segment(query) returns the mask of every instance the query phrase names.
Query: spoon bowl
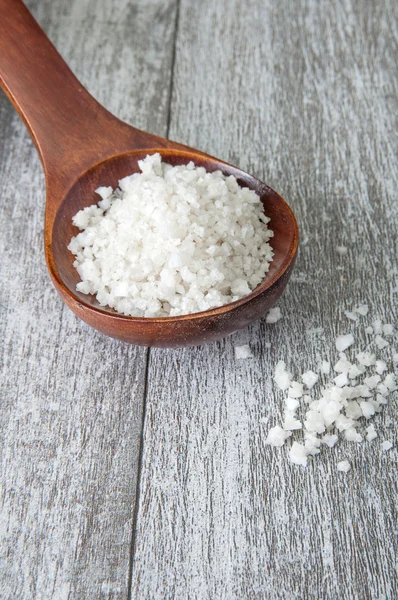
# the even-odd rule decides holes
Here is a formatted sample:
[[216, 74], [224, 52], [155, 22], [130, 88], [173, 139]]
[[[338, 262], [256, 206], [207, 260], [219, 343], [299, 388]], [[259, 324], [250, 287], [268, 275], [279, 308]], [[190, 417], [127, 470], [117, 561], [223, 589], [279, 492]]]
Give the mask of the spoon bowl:
[[[51, 278], [62, 299], [78, 317], [104, 334], [137, 345], [168, 347], [202, 344], [226, 336], [258, 319], [275, 304], [287, 284], [296, 256], [298, 241], [298, 227], [292, 211], [283, 199], [264, 183], [233, 166], [199, 151], [134, 128], [116, 118], [94, 100], [77, 80], [21, 1], [0, 0], [0, 83], [23, 118], [39, 151], [46, 176], [47, 195], [45, 229], [45, 255]], [[250, 294], [235, 302], [202, 312], [175, 317], [138, 318], [121, 315], [110, 308], [100, 306], [95, 297], [77, 292], [76, 285], [81, 279], [73, 266], [74, 258], [67, 248], [71, 239], [79, 231], [72, 223], [72, 217], [83, 208], [98, 202], [94, 189], [100, 186], [116, 187], [120, 179], [139, 170], [137, 161], [158, 151], [165, 162], [174, 165], [186, 164], [191, 161], [211, 172], [217, 170], [235, 177], [240, 185], [252, 189], [260, 196], [275, 236], [269, 241], [275, 253], [269, 271], [263, 282]], [[25, 46], [16, 43], [23, 28]]]

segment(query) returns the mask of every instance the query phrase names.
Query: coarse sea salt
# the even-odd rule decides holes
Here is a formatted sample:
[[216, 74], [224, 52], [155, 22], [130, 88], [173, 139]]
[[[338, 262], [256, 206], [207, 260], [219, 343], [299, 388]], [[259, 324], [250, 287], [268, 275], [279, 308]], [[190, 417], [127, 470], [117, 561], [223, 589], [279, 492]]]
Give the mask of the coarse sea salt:
[[187, 165], [173, 166], [163, 163], [160, 154], [153, 154], [138, 162], [141, 173], [135, 173], [119, 181], [119, 187], [115, 190], [109, 187], [98, 188], [97, 193], [102, 197], [99, 202], [78, 212], [73, 219], [73, 224], [82, 231], [72, 239], [68, 247], [76, 258], [74, 265], [82, 279], [77, 285], [77, 291], [86, 294], [94, 294], [101, 306], [108, 306], [122, 314], [138, 317], [160, 317], [175, 316], [203, 311], [240, 299], [251, 292], [266, 277], [273, 254], [269, 241], [274, 233], [266, 226], [270, 220], [264, 213], [262, 201], [254, 191], [241, 187], [233, 176], [226, 176], [220, 171], [211, 173], [191, 162]]
[[[322, 444], [331, 448], [342, 438], [350, 443], [360, 444], [365, 440], [371, 443], [378, 435], [374, 426], [368, 422], [388, 403], [390, 395], [398, 389], [396, 375], [392, 372], [388, 372], [391, 355], [384, 347], [384, 358], [376, 358], [376, 354], [366, 351], [358, 352], [350, 347], [356, 342], [351, 334], [337, 337], [336, 348], [339, 352], [339, 359], [334, 365], [333, 369], [338, 375], [331, 374], [330, 362], [323, 360], [319, 368], [322, 377], [311, 371], [306, 372], [300, 377], [308, 389], [305, 393], [303, 385], [294, 380], [284, 361], [279, 361], [275, 369], [275, 382], [285, 393], [285, 406], [282, 427], [273, 428], [278, 434], [267, 438], [267, 444], [281, 446], [291, 437], [289, 456], [290, 462], [306, 467], [309, 457], [320, 454]], [[347, 472], [350, 467], [348, 461], [340, 461], [338, 469]], [[384, 326], [381, 320], [376, 320], [373, 324], [376, 331], [384, 331]], [[383, 450], [390, 450], [394, 444], [387, 439], [381, 446]], [[389, 326], [386, 331], [394, 335], [393, 326]], [[392, 358], [395, 365], [397, 354], [393, 349]], [[378, 335], [372, 328], [372, 333], [375, 339]], [[304, 443], [296, 441], [301, 438]]]
[[282, 318], [281, 310], [278, 306], [273, 308], [272, 307], [266, 317], [266, 323], [267, 323], [271, 324], [276, 322]]
[[240, 346], [236, 346], [235, 349], [235, 355], [236, 359], [243, 359], [252, 358], [253, 354], [251, 350], [249, 345], [244, 345]]
[[342, 335], [337, 337], [336, 340], [336, 348], [339, 352], [343, 352], [348, 348], [354, 343], [354, 338], [352, 334], [348, 334], [346, 335]]
[[348, 461], [341, 461], [337, 463], [337, 470], [341, 472], [347, 473], [350, 469], [351, 467]]
[[388, 440], [385, 440], [381, 445], [383, 450], [386, 451], [390, 450], [393, 446], [392, 442]]

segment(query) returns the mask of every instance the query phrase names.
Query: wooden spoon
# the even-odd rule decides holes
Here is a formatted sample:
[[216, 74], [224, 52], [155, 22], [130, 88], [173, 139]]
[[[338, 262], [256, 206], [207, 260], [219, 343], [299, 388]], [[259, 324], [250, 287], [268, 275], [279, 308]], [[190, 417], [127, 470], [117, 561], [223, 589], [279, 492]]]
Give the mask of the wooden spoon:
[[[200, 344], [221, 338], [247, 325], [261, 316], [274, 305], [287, 284], [296, 255], [298, 240], [298, 229], [293, 213], [284, 200], [265, 184], [235, 167], [199, 151], [136, 129], [114, 117], [91, 96], [75, 77], [21, 0], [0, 0], [0, 83], [24, 121], [40, 154], [46, 177], [47, 200], [45, 218], [45, 254], [48, 268], [55, 286], [63, 300], [78, 317], [104, 334], [133, 344], [168, 347]], [[94, 296], [83, 295], [75, 290], [80, 277], [73, 266], [74, 258], [66, 246], [78, 230], [72, 225], [72, 217], [81, 209], [96, 202], [94, 191], [99, 185], [117, 187], [118, 180], [138, 170], [137, 162], [148, 154], [159, 152], [165, 161], [174, 165], [185, 164], [191, 160], [209, 171], [219, 170], [235, 176], [240, 184], [256, 191], [260, 196], [274, 234], [271, 242], [275, 255], [265, 280], [249, 295], [233, 303], [207, 311], [178, 317], [150, 318], [136, 318], [119, 315], [110, 308], [100, 307]]]

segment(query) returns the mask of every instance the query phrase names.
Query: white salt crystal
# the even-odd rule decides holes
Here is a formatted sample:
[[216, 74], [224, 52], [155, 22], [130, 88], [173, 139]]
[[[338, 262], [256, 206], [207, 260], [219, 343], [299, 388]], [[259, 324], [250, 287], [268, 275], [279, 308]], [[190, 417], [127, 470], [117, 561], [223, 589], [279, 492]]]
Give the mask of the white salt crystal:
[[318, 411], [311, 409], [307, 411], [304, 426], [307, 431], [315, 433], [323, 433], [326, 429], [323, 417]]
[[307, 466], [307, 459], [309, 452], [307, 448], [301, 444], [297, 442], [293, 442], [292, 446], [289, 452], [289, 457], [291, 462], [298, 465]]
[[348, 250], [347, 249], [345, 246], [337, 246], [336, 249], [337, 253], [342, 256], [347, 254]]
[[375, 408], [371, 402], [366, 401], [362, 401], [361, 403], [360, 401], [360, 407], [362, 411], [364, 417], [367, 419], [371, 418], [375, 413]]
[[381, 381], [381, 379], [380, 375], [375, 375], [371, 376], [364, 378], [363, 383], [365, 385], [371, 390], [375, 388], [376, 388], [377, 384]]
[[297, 430], [302, 429], [302, 425], [300, 421], [295, 417], [297, 416], [293, 413], [295, 412], [287, 411], [286, 411], [284, 416], [283, 429], [288, 430]]
[[303, 385], [296, 381], [292, 381], [288, 390], [288, 396], [291, 398], [298, 398], [302, 397], [303, 393]]
[[357, 361], [361, 364], [367, 367], [374, 365], [376, 362], [376, 357], [375, 355], [368, 352], [359, 352], [356, 356]]
[[365, 328], [365, 333], [369, 335], [373, 334], [374, 332], [373, 333], [373, 328], [370, 326], [369, 326]]
[[362, 397], [366, 398], [367, 397], [371, 397], [372, 393], [370, 392], [369, 387], [365, 384], [360, 384], [354, 387], [352, 397]]
[[281, 319], [282, 317], [281, 311], [279, 307], [273, 307], [275, 308], [271, 308], [267, 316], [266, 317], [266, 323], [274, 323]]
[[361, 305], [360, 305], [354, 309], [355, 312], [363, 316], [366, 316], [368, 313], [368, 305], [364, 304], [363, 304]]
[[301, 378], [304, 383], [308, 389], [312, 389], [317, 382], [319, 378], [317, 374], [310, 370], [302, 374]]
[[348, 384], [348, 379], [347, 374], [348, 373], [344, 372], [334, 378], [334, 381], [337, 387], [342, 387]]
[[290, 397], [287, 397], [285, 400], [285, 405], [287, 410], [292, 412], [296, 411], [300, 404], [298, 400], [294, 398]]
[[320, 452], [319, 448], [321, 444], [321, 439], [319, 438], [315, 435], [309, 432], [304, 431], [305, 445], [309, 453], [309, 454], [314, 455], [321, 453]]
[[357, 315], [353, 312], [347, 310], [343, 312], [348, 319], [355, 321], [357, 321]]
[[279, 388], [284, 391], [289, 388], [292, 377], [290, 373], [286, 371], [286, 366], [284, 361], [279, 361], [276, 366], [275, 370], [274, 379]]
[[95, 192], [96, 193], [104, 200], [108, 198], [112, 195], [113, 191], [112, 187], [103, 187], [103, 186], [96, 189]]
[[382, 328], [383, 330], [383, 335], [386, 336], [392, 336], [394, 333], [394, 329], [392, 324], [384, 324]]
[[250, 293], [250, 288], [246, 280], [240, 279], [236, 279], [230, 286], [232, 294], [237, 296], [242, 297]]
[[378, 391], [380, 395], [384, 396], [388, 396], [390, 391], [384, 383], [379, 383], [377, 387], [377, 391]]
[[347, 418], [344, 414], [340, 414], [336, 420], [335, 423], [336, 428], [340, 431], [344, 431], [347, 430], [353, 426], [355, 422], [353, 419]]
[[338, 436], [334, 434], [333, 435], [325, 434], [322, 438], [322, 440], [321, 441], [329, 447], [332, 448], [336, 444], [338, 440]]
[[352, 345], [354, 342], [354, 338], [352, 334], [348, 334], [346, 335], [342, 335], [337, 337], [336, 340], [336, 347], [339, 352], [342, 352]]
[[358, 442], [356, 443], [361, 443], [363, 440], [362, 436], [356, 431], [354, 427], [351, 427], [346, 430], [345, 430], [344, 434], [347, 441]]
[[381, 375], [382, 374], [387, 370], [387, 366], [386, 362], [381, 360], [377, 360], [376, 363], [376, 372]]
[[398, 353], [395, 353], [393, 356], [393, 362], [394, 364], [398, 364]]
[[329, 374], [330, 372], [330, 362], [323, 360], [321, 366], [321, 373], [325, 374]]
[[275, 426], [269, 430], [268, 435], [265, 441], [266, 444], [274, 446], [279, 447], [283, 446], [287, 438], [291, 436], [291, 431], [286, 431], [279, 426]]
[[393, 446], [392, 442], [387, 440], [381, 444], [383, 450], [386, 451], [390, 450]]
[[347, 473], [349, 471], [351, 467], [348, 461], [344, 460], [346, 461], [341, 461], [337, 463], [337, 470], [341, 472]]
[[389, 344], [390, 343], [386, 340], [380, 335], [376, 335], [374, 340], [379, 349], [382, 349], [388, 346]]
[[345, 409], [345, 413], [348, 418], [356, 420], [363, 416], [363, 414], [360, 406], [357, 401], [353, 400], [353, 401], [348, 402], [346, 407]]
[[375, 439], [377, 437], [377, 433], [373, 424], [370, 424], [366, 429], [366, 437], [367, 441], [371, 441]]
[[348, 372], [352, 366], [352, 365], [348, 360], [344, 359], [340, 359], [334, 366], [334, 370], [339, 373], [341, 373]]
[[354, 379], [358, 377], [364, 373], [366, 369], [363, 365], [359, 365], [352, 364], [349, 369], [348, 371], [348, 375], [350, 379]]
[[253, 353], [252, 353], [249, 345], [243, 345], [241, 346], [235, 346], [235, 355], [236, 359], [245, 359], [253, 357]]
[[388, 389], [388, 390], [393, 391], [397, 388], [396, 379], [394, 374], [391, 373], [387, 375], [384, 380], [383, 383]]
[[335, 400], [331, 400], [322, 406], [321, 413], [325, 426], [328, 427], [334, 423], [339, 416], [343, 406], [340, 402]]

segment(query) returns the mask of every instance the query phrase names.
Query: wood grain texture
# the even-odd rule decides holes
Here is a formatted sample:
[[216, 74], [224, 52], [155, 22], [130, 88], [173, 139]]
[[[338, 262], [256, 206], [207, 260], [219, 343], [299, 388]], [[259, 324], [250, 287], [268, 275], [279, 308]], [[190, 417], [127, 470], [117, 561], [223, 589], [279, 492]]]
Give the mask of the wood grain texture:
[[[272, 449], [263, 444], [269, 427], [280, 422], [282, 396], [271, 380], [278, 359], [284, 359], [297, 376], [309, 368], [315, 368], [321, 358], [335, 358], [334, 341], [336, 334], [354, 330], [360, 348], [366, 342], [361, 329], [345, 318], [342, 311], [360, 302], [368, 302], [372, 316], [397, 324], [398, 256], [397, 163], [397, 5], [389, 0], [329, 3], [312, 0], [298, 2], [262, 0], [193, 3], [181, 0], [173, 85], [170, 136], [239, 165], [271, 185], [290, 202], [298, 218], [303, 242], [296, 270], [280, 305], [285, 318], [271, 327], [263, 322], [222, 342], [197, 349], [151, 351], [132, 591], [132, 598], [215, 599], [393, 600], [398, 597], [397, 558], [397, 449], [382, 454], [381, 439], [396, 439], [397, 399], [374, 421], [380, 437], [372, 445], [345, 443], [315, 459], [305, 471], [287, 462], [287, 450]], [[235, 361], [233, 346], [249, 341], [256, 358], [245, 361]], [[335, 471], [338, 460], [349, 459], [353, 470], [346, 476]], [[349, 253], [340, 257], [335, 247], [345, 245]]]
[[[89, 598], [127, 598], [129, 567], [145, 380], [146, 351], [114, 342], [97, 334], [77, 320], [61, 303], [49, 281], [43, 256], [44, 180], [39, 160], [24, 127], [3, 96], [0, 105], [0, 186], [1, 374], [0, 438], [1, 442], [0, 593], [1, 600]], [[107, 107], [146, 129], [166, 133], [176, 5], [172, 2], [151, 2], [145, 6], [139, 2], [98, 3], [91, 0], [67, 2], [32, 2], [27, 4], [78, 76]]]
[[[84, 85], [112, 112], [140, 128], [165, 136], [171, 83], [170, 137], [221, 157], [260, 177], [287, 198], [298, 217], [303, 241], [296, 271], [280, 304], [285, 318], [271, 327], [262, 322], [220, 343], [194, 349], [150, 351], [141, 476], [130, 594], [128, 583], [146, 352], [102, 338], [74, 318], [57, 298], [47, 276], [42, 253], [44, 183], [37, 155], [21, 123], [3, 97], [0, 103], [0, 260], [2, 357], [0, 428], [1, 473], [0, 556], [0, 597], [9, 600], [117, 599], [152, 600], [174, 599], [393, 600], [397, 597], [397, 449], [381, 454], [380, 439], [396, 440], [397, 399], [374, 422], [381, 438], [370, 445], [344, 444], [314, 460], [305, 471], [288, 463], [286, 453], [264, 446], [267, 429], [281, 418], [281, 394], [273, 387], [272, 374], [276, 361], [283, 358], [297, 375], [332, 354], [334, 336], [355, 328], [342, 314], [343, 309], [366, 300], [373, 315], [397, 323], [398, 272], [397, 267], [397, 5], [390, 0], [329, 3], [312, 0], [191, 2], [180, 0], [174, 75], [171, 81], [176, 2], [111, 0], [31, 0], [27, 3]], [[256, 358], [237, 362], [232, 347], [249, 341]], [[347, 458], [353, 466], [348, 476], [336, 473], [336, 461]], [[346, 257], [336, 253], [337, 244], [349, 248]]]

